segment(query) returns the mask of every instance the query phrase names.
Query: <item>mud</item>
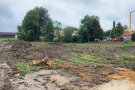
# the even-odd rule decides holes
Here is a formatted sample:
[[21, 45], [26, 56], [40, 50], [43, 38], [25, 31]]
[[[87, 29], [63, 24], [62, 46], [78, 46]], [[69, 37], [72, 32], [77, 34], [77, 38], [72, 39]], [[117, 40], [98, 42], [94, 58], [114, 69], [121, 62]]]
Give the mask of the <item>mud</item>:
[[12, 88], [11, 83], [9, 80], [9, 75], [11, 72], [11, 70], [9, 66], [5, 63], [4, 64], [0, 64], [0, 90], [13, 90], [13, 86]]
[[[18, 90], [54, 90], [55, 87], [55, 90], [88, 90], [99, 85], [105, 84], [106, 83], [110, 83], [106, 85], [104, 86], [107, 88], [111, 85], [111, 83], [115, 83], [115, 81], [110, 81], [117, 78], [117, 80], [126, 79], [129, 81], [118, 81], [118, 84], [123, 85], [131, 81], [134, 79], [134, 64], [132, 65], [123, 64], [121, 65], [117, 65], [118, 63], [114, 61], [114, 57], [118, 55], [118, 51], [116, 50], [120, 50], [124, 48], [112, 47], [114, 48], [106, 47], [102, 47], [102, 45], [99, 49], [97, 46], [85, 46], [69, 44], [53, 43], [34, 42], [14, 41], [1, 41], [0, 44], [0, 62], [2, 65], [0, 73], [0, 88], [3, 90], [13, 90], [11, 89]], [[23, 61], [28, 61], [37, 60], [45, 57], [46, 56], [50, 59], [55, 60], [53, 59], [57, 59], [69, 62], [69, 58], [65, 57], [62, 57], [70, 53], [71, 52], [78, 53], [82, 53], [84, 52], [88, 54], [98, 56], [96, 57], [101, 57], [110, 61], [112, 62], [110, 63], [105, 63], [108, 64], [112, 64], [116, 66], [103, 65], [101, 67], [100, 65], [90, 66], [82, 66], [67, 64], [69, 63], [60, 64], [50, 68], [46, 68], [38, 72], [36, 72], [32, 74], [22, 76], [17, 70], [18, 70], [14, 65], [15, 63]], [[122, 71], [115, 68], [119, 66], [126, 67], [133, 69], [133, 70], [129, 71], [131, 70]], [[5, 69], [3, 68], [3, 64], [10, 67]], [[124, 74], [122, 78], [121, 79], [120, 74]], [[104, 89], [100, 89], [102, 90], [110, 90], [105, 88]], [[132, 75], [131, 77], [126, 77], [130, 75], [129, 74]], [[91, 89], [94, 90], [101, 90], [98, 88], [99, 89]], [[112, 90], [118, 90], [113, 88]], [[121, 84], [123, 82], [125, 83]], [[127, 90], [129, 89], [124, 89]]]
[[71, 81], [79, 78], [78, 76], [78, 78], [74, 76], [68, 75], [65, 74], [60, 72], [61, 71], [51, 70], [41, 70], [41, 71], [28, 75], [23, 76], [25, 77], [18, 75], [20, 74], [15, 75], [14, 79], [10, 79], [10, 80], [15, 88], [13, 89], [18, 90], [55, 90], [53, 89], [58, 90], [80, 90], [79, 88], [75, 86], [70, 83]]

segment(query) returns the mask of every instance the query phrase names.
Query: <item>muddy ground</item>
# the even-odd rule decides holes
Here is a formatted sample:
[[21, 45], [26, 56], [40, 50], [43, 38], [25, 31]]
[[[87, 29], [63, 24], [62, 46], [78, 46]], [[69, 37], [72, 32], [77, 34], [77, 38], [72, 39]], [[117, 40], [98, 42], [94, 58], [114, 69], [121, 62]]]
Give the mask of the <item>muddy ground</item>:
[[[73, 44], [51, 43], [35, 42], [13, 41], [0, 41], [0, 70], [1, 68], [0, 77], [1, 75], [0, 84], [0, 90], [55, 90], [68, 90], [86, 90], [90, 89], [95, 90], [100, 90], [98, 85], [101, 85], [109, 82], [112, 80], [118, 80], [125, 79], [131, 82], [135, 81], [134, 77], [135, 75], [134, 71], [135, 69], [134, 61], [126, 63], [127, 62], [122, 62], [116, 61], [116, 58], [120, 56], [121, 53], [131, 54], [134, 55], [135, 51], [135, 46], [130, 44], [126, 45], [125, 43], [102, 43], [78, 44]], [[51, 61], [56, 62], [56, 60], [62, 61], [60, 63], [56, 63], [51, 67], [47, 67], [43, 68], [39, 71], [31, 74], [22, 74], [18, 69], [15, 64], [19, 62], [32, 62], [32, 60], [38, 60], [43, 58], [47, 56]], [[86, 65], [82, 65], [73, 62], [74, 58], [71, 61], [70, 53], [82, 54], [83, 53], [97, 57], [107, 61], [103, 64]], [[118, 67], [123, 69], [124, 68], [130, 69], [131, 71], [127, 70], [122, 72], [130, 73], [127, 78], [125, 73], [121, 73], [121, 72], [122, 71], [117, 69]], [[130, 90], [130, 89], [134, 90], [134, 87], [126, 90]], [[94, 89], [93, 88], [95, 87], [98, 86], [98, 88]], [[122, 77], [119, 76], [124, 76]], [[105, 89], [108, 90], [110, 89]]]

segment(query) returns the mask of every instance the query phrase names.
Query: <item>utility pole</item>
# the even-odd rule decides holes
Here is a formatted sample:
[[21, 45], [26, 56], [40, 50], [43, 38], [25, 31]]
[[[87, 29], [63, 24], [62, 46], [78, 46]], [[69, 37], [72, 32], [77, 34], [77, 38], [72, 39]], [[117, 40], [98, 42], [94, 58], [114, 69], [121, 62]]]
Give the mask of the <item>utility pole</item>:
[[131, 11], [130, 12], [130, 31], [132, 29], [131, 25], [132, 13], [135, 12], [135, 10]]

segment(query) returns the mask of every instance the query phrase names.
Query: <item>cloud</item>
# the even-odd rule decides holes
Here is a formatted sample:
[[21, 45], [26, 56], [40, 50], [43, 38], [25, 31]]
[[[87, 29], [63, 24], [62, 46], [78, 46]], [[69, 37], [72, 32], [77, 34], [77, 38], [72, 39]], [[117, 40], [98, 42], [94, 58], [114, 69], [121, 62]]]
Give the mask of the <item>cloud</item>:
[[0, 17], [3, 18], [12, 18], [13, 16], [12, 15], [12, 11], [11, 11], [9, 6], [8, 6], [4, 3], [0, 3]]
[[12, 12], [10, 8], [10, 6], [9, 6], [5, 3], [1, 2], [0, 5], [0, 31], [6, 31], [10, 30], [9, 27], [13, 28], [12, 27], [12, 22], [11, 21], [13, 20], [13, 16]]
[[[68, 25], [76, 27], [79, 27], [80, 23], [80, 20], [84, 18], [85, 15], [95, 15], [100, 17], [100, 21], [101, 25], [104, 30], [108, 30], [112, 28], [112, 23], [115, 19], [116, 22], [120, 22], [124, 25], [128, 25], [129, 27], [129, 9], [134, 10], [135, 1], [131, 0], [125, 1], [127, 0], [0, 0], [0, 31], [5, 31], [16, 32], [17, 30], [17, 25], [19, 25], [21, 24], [23, 19], [27, 12], [37, 6], [41, 6], [47, 8], [49, 12], [50, 16], [53, 20], [57, 20], [61, 22], [63, 24], [63, 28], [64, 27]], [[135, 28], [135, 13], [133, 13], [132, 18], [132, 28]]]

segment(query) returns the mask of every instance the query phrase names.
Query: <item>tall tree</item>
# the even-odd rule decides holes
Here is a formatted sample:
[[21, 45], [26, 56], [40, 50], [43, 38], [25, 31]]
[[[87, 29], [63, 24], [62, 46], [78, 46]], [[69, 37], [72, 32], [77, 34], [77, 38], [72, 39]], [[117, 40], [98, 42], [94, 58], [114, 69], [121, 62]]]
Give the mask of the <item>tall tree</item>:
[[64, 29], [64, 42], [72, 42], [73, 40], [73, 34], [72, 36], [74, 28], [74, 27], [69, 26], [65, 28]]
[[113, 33], [113, 37], [117, 38], [121, 36], [122, 35], [124, 31], [124, 27], [122, 26], [120, 22], [119, 22], [115, 28], [113, 28], [112, 35]]
[[78, 33], [79, 33], [79, 36], [82, 42], [86, 42], [87, 40], [87, 42], [92, 41], [96, 40], [94, 39], [102, 36], [103, 36], [103, 30], [101, 28], [100, 23], [99, 19], [100, 21], [99, 17], [95, 16], [91, 16], [87, 15], [83, 18], [85, 19], [82, 19], [80, 29]]
[[114, 38], [115, 37], [114, 33], [116, 25], [114, 20], [113, 22], [113, 26], [111, 34], [111, 37]]
[[61, 22], [60, 22], [56, 20], [56, 21], [53, 22], [54, 28], [55, 30], [59, 30], [62, 29], [62, 25]]
[[113, 21], [113, 28], [115, 28], [115, 21]]
[[[40, 36], [44, 36], [51, 37], [49, 36], [53, 37], [54, 36], [53, 32], [54, 34], [53, 29], [53, 23], [51, 19], [52, 18], [49, 18], [48, 10], [42, 7], [38, 7], [34, 8], [34, 9], [27, 12], [26, 16], [25, 16], [21, 26], [18, 26], [18, 33], [20, 37], [18, 38], [28, 41], [35, 41], [40, 40]], [[29, 39], [30, 38], [32, 39]]]

